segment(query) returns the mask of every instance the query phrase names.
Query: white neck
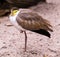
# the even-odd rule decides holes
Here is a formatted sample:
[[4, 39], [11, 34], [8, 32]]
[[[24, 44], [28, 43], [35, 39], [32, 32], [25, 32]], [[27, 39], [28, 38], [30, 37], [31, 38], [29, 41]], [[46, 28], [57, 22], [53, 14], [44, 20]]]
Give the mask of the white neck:
[[17, 15], [12, 16], [10, 14], [9, 19], [11, 20], [16, 19], [17, 16], [19, 12], [19, 11], [15, 14]]
[[15, 14], [17, 15], [11, 16], [10, 14], [9, 18], [11, 22], [12, 23], [16, 22], [16, 18], [19, 12], [19, 11]]

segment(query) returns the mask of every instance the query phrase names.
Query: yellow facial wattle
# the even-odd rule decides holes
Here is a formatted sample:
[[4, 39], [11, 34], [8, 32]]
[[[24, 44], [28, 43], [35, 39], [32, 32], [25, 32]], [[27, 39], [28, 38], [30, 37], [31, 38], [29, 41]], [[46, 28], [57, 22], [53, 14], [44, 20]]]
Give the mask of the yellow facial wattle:
[[11, 12], [11, 16], [15, 16], [18, 11], [19, 10], [14, 10]]

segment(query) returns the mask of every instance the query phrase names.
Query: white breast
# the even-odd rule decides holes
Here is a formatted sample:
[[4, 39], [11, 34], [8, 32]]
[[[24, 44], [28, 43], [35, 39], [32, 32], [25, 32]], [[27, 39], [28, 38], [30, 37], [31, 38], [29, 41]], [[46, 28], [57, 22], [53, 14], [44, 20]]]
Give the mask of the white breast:
[[22, 27], [17, 23], [16, 18], [19, 12], [16, 12], [18, 13], [14, 16], [9, 16], [9, 18], [11, 22], [18, 30], [22, 29]]

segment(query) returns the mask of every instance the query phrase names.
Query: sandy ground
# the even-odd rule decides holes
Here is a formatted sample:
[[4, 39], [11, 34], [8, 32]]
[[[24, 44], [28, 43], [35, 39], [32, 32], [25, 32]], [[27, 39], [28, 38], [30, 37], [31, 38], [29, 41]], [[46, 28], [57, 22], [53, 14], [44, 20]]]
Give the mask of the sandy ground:
[[40, 3], [36, 6], [30, 8], [38, 12], [39, 12], [40, 15], [44, 18], [50, 21], [50, 22], [53, 27], [52, 30], [53, 28], [53, 32], [50, 32], [51, 36], [51, 38], [47, 38], [49, 37], [33, 32], [29, 31], [27, 31], [28, 38], [27, 51], [28, 52], [24, 52], [24, 41], [25, 37], [24, 39], [24, 34], [19, 32], [14, 26], [6, 26], [11, 24], [9, 20], [8, 21], [8, 17], [1, 17], [0, 20], [0, 57], [60, 57], [60, 5], [50, 4], [46, 4], [44, 3], [40, 4]]

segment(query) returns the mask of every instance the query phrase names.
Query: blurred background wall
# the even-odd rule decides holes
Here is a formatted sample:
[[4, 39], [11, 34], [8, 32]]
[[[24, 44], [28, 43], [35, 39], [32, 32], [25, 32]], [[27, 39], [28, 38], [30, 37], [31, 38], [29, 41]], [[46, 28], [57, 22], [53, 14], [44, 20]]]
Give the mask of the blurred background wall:
[[7, 13], [8, 11], [9, 13], [9, 9], [11, 9], [13, 7], [23, 8], [27, 8], [31, 6], [33, 6], [39, 3], [40, 2], [45, 2], [45, 0], [0, 0], [0, 16], [1, 16]]
[[9, 8], [14, 6], [17, 7], [25, 8], [31, 6], [38, 4], [40, 2], [45, 2], [45, 0], [0, 0], [0, 5], [1, 7], [0, 8], [5, 8], [3, 9]]

